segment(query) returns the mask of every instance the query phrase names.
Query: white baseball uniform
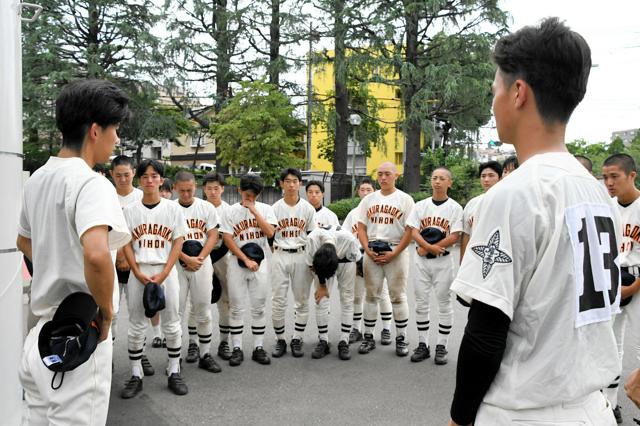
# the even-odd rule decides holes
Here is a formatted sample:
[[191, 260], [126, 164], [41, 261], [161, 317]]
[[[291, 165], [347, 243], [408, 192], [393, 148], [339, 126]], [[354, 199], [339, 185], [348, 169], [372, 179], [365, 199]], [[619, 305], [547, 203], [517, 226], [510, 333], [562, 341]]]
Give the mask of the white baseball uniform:
[[[453, 324], [453, 305], [450, 287], [454, 277], [454, 257], [449, 255], [450, 246], [445, 254], [432, 258], [418, 255], [417, 250], [413, 250], [410, 271], [410, 275], [413, 279], [416, 303], [416, 319], [419, 341], [428, 345], [428, 336], [430, 321], [430, 297], [433, 289], [435, 291], [438, 302], [438, 335], [437, 344], [447, 346], [448, 340]], [[407, 221], [408, 226], [416, 229], [420, 232], [427, 228], [432, 227], [442, 231], [446, 237], [453, 233], [458, 233], [462, 231], [462, 223], [463, 209], [457, 202], [449, 198], [443, 203], [436, 202], [430, 197], [417, 203]]]
[[[618, 205], [622, 221], [622, 239], [619, 246], [621, 260], [620, 265], [637, 278], [640, 278], [640, 197], [627, 206]], [[620, 361], [622, 362], [624, 353], [625, 331], [628, 323], [631, 333], [632, 343], [636, 353], [636, 357], [640, 360], [640, 294], [635, 294], [627, 305], [621, 308], [621, 313], [615, 317], [613, 328], [616, 339]], [[618, 403], [618, 390], [620, 379], [620, 375], [605, 389], [605, 393], [614, 408]]]
[[[361, 331], [363, 310], [364, 298], [365, 294], [364, 277], [356, 275], [354, 287], [354, 308], [352, 328]], [[389, 295], [388, 285], [385, 279], [379, 300], [378, 305], [380, 312], [383, 328], [389, 330], [392, 317], [392, 307]], [[342, 225], [343, 229], [348, 230], [357, 238], [357, 232], [359, 207], [356, 207], [349, 212]]]
[[[209, 352], [212, 336], [212, 320], [210, 307], [211, 303], [213, 268], [210, 257], [206, 256], [201, 267], [196, 271], [189, 271], [178, 262], [177, 265], [178, 277], [180, 285], [180, 299], [179, 310], [180, 318], [183, 319], [188, 296], [191, 303], [191, 311], [195, 317], [200, 352], [201, 356]], [[215, 207], [208, 202], [198, 198], [194, 198], [193, 203], [186, 207], [177, 200], [173, 201], [182, 209], [188, 231], [185, 237], [185, 241], [192, 240], [200, 242], [204, 248], [207, 238], [207, 233], [219, 227], [219, 220]]]
[[340, 226], [339, 220], [336, 214], [325, 206], [323, 206], [316, 210], [315, 214], [315, 218], [316, 224], [319, 227]]
[[[258, 271], [254, 272], [238, 264], [238, 259], [234, 256], [230, 257], [227, 270], [227, 286], [229, 293], [230, 319], [230, 329], [233, 347], [242, 348], [243, 318], [245, 307], [245, 294], [248, 289], [252, 320], [252, 331], [255, 347], [263, 346], [266, 321], [265, 312], [266, 301], [269, 291], [269, 281], [271, 254], [267, 238], [259, 226], [253, 214], [245, 207], [240, 204], [236, 203], [225, 210], [221, 228], [222, 233], [232, 235], [235, 242], [240, 248], [250, 242], [258, 244], [264, 250], [265, 258], [261, 263]], [[264, 203], [256, 202], [255, 207], [263, 218], [269, 223], [276, 226], [277, 222], [272, 207]]]
[[304, 252], [308, 239], [307, 235], [316, 227], [314, 218], [316, 212], [312, 205], [301, 197], [294, 206], [288, 205], [283, 198], [274, 203], [272, 207], [277, 221], [276, 232], [274, 238], [274, 253], [272, 265], [272, 318], [276, 339], [283, 339], [285, 330], [285, 315], [287, 303], [287, 295], [290, 284], [293, 293], [295, 304], [295, 327], [294, 338], [302, 339], [307, 324], [309, 312], [309, 296], [312, 279], [311, 272], [305, 262]]
[[476, 219], [477, 211], [483, 198], [486, 193], [484, 193], [475, 197], [468, 201], [463, 210], [462, 225], [462, 232], [470, 236], [473, 235], [472, 234]]
[[[397, 336], [405, 336], [409, 313], [406, 292], [407, 279], [409, 264], [409, 253], [404, 250], [386, 265], [377, 265], [369, 256], [365, 256], [363, 263], [364, 276], [366, 291], [366, 303], [364, 311], [365, 333], [372, 334], [376, 322], [378, 306], [385, 278], [389, 286], [389, 290]], [[415, 205], [411, 196], [396, 188], [393, 193], [384, 196], [380, 190], [367, 195], [360, 203], [359, 208], [358, 222], [366, 225], [368, 242], [377, 241], [384, 241], [394, 246], [398, 244], [404, 235], [406, 222]]]
[[[337, 256], [340, 262], [335, 275], [326, 284], [330, 293], [336, 280], [340, 295], [341, 311], [341, 330], [340, 341], [349, 342], [349, 337], [353, 315], [353, 308], [354, 286], [356, 271], [356, 263], [362, 256], [357, 238], [347, 230], [339, 227], [332, 226], [328, 228], [317, 228], [309, 234], [306, 253], [306, 263], [308, 270], [313, 264], [313, 258], [319, 248], [324, 244], [331, 244], [335, 247]], [[320, 340], [328, 341], [328, 330], [330, 302], [328, 298], [323, 298], [316, 305], [316, 318]], [[320, 286], [318, 277], [314, 273], [314, 282], [316, 290]]]
[[26, 424], [71, 424], [104, 425], [107, 419], [111, 382], [112, 342], [110, 338], [100, 343], [87, 361], [73, 370], [66, 372], [61, 387], [55, 391], [51, 386], [54, 373], [45, 367], [38, 348], [38, 336], [43, 325], [52, 318], [59, 304], [70, 294], [78, 291], [90, 293], [84, 274], [84, 256], [80, 239], [87, 230], [97, 226], [109, 226], [109, 248], [114, 251], [126, 244], [131, 238], [118, 203], [114, 187], [103, 177], [96, 173], [79, 157], [67, 158], [50, 157], [46, 164], [36, 171], [25, 184], [22, 207], [18, 228], [18, 234], [31, 240], [34, 272], [31, 287], [31, 308], [35, 316], [40, 317], [35, 327], [31, 329], [24, 343], [19, 375], [25, 394], [26, 408], [23, 419]]
[[456, 293], [500, 309], [511, 321], [501, 365], [480, 407], [474, 425], [510, 425], [513, 418], [523, 418], [523, 425], [536, 421], [554, 424], [559, 418], [577, 424], [578, 417], [572, 417], [576, 411], [591, 418], [587, 424], [600, 425], [616, 424], [611, 409], [600, 392], [620, 373], [620, 366], [611, 319], [619, 311], [620, 287], [617, 245], [621, 229], [619, 212], [603, 187], [568, 153], [546, 153], [533, 156], [486, 194], [478, 212], [482, 220], [478, 221], [452, 289]]
[[[150, 278], [163, 270], [169, 258], [174, 241], [187, 235], [188, 231], [182, 210], [175, 202], [162, 198], [159, 203], [152, 206], [146, 206], [141, 200], [125, 207], [124, 213], [132, 238], [131, 245], [140, 271]], [[181, 348], [182, 330], [179, 313], [180, 286], [175, 265], [162, 284], [165, 294], [165, 309], [160, 311], [162, 329], [166, 340], [168, 355], [171, 368], [179, 373], [179, 361]], [[142, 377], [141, 360], [146, 331], [149, 322], [144, 313], [143, 299], [144, 285], [132, 273], [129, 278], [128, 289], [129, 331], [128, 330], [129, 355], [132, 365], [133, 375]]]

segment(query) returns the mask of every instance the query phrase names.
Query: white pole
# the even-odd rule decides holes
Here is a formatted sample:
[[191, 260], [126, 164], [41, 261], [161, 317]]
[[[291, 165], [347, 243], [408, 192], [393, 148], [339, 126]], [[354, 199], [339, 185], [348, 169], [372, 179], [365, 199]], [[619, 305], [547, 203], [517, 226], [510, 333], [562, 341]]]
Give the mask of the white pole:
[[0, 128], [3, 136], [0, 140], [0, 199], [4, 201], [0, 213], [0, 339], [2, 346], [0, 353], [0, 365], [3, 371], [0, 383], [0, 412], [2, 416], [0, 423], [10, 425], [20, 424], [22, 407], [22, 393], [18, 377], [18, 368], [21, 355], [23, 334], [22, 317], [22, 280], [21, 255], [16, 248], [17, 224], [21, 201], [22, 175], [22, 121], [21, 50], [20, 34], [21, 26], [18, 0], [1, 0], [0, 5], [0, 91], [3, 95], [3, 101], [0, 105]]

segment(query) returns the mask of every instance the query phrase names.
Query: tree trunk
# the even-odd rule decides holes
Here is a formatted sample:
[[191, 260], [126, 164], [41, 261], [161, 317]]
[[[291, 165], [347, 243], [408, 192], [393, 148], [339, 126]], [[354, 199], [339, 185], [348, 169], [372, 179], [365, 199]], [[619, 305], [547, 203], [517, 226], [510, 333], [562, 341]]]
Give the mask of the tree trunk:
[[279, 87], [281, 64], [281, 60], [279, 52], [280, 46], [280, 0], [271, 0], [271, 15], [270, 30], [269, 53], [269, 67], [268, 71], [269, 77], [269, 83], [277, 87]]
[[87, 57], [87, 78], [98, 78], [102, 72], [100, 68], [98, 55], [98, 47], [99, 40], [98, 38], [100, 29], [99, 26], [99, 11], [95, 0], [91, 0], [88, 6], [88, 31], [86, 37], [87, 45], [87, 49], [86, 53]]
[[[227, 4], [227, 0], [216, 0], [215, 25], [215, 29], [214, 38], [217, 43], [215, 48], [217, 61], [216, 66], [216, 97], [214, 105], [214, 109], [217, 115], [229, 98], [229, 88], [231, 77], [231, 56], [230, 52], [232, 51], [230, 36], [228, 27]], [[217, 156], [217, 146], [216, 149], [216, 170], [222, 173], [228, 173], [228, 167], [222, 165], [220, 160]]]
[[333, 169], [333, 173], [347, 173], [348, 142], [348, 126], [349, 104], [347, 85], [347, 75], [345, 51], [345, 41], [347, 29], [343, 19], [344, 15], [345, 0], [335, 0], [334, 7], [334, 32], [335, 54], [334, 62], [335, 104], [336, 120], [335, 127]]

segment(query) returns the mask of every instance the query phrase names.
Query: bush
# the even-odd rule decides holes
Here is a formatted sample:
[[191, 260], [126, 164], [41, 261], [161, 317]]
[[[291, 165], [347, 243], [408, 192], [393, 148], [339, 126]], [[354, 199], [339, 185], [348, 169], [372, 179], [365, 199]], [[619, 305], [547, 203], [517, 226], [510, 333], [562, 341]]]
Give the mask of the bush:
[[351, 210], [356, 207], [357, 207], [360, 201], [360, 198], [356, 197], [355, 198], [351, 198], [339, 200], [332, 203], [326, 206], [337, 215], [339, 220], [343, 221]]

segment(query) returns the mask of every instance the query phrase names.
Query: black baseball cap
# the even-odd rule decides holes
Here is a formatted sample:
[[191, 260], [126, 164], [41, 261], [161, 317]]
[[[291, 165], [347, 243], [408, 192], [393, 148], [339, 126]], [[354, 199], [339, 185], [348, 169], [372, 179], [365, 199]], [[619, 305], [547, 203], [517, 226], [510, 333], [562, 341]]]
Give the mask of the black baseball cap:
[[153, 318], [158, 311], [164, 310], [166, 305], [165, 300], [165, 293], [163, 287], [154, 282], [150, 282], [145, 285], [143, 296], [143, 304], [145, 311], [145, 316], [148, 318]]

